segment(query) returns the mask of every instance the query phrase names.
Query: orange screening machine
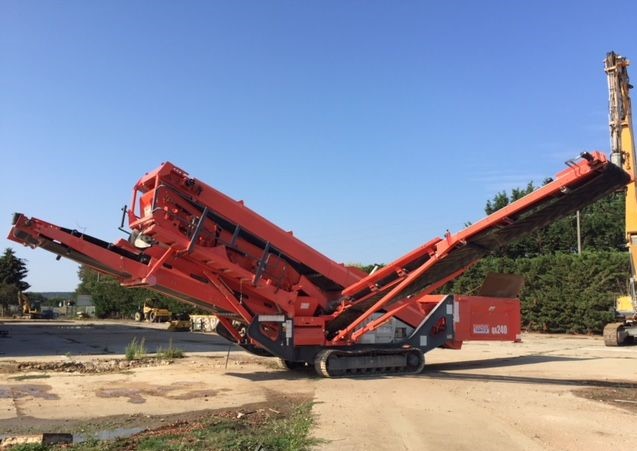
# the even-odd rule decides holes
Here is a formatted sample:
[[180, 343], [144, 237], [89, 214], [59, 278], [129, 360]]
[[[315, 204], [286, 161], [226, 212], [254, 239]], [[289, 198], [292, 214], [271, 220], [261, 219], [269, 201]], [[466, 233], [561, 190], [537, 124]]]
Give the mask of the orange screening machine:
[[567, 163], [569, 167], [548, 184], [456, 234], [436, 238], [370, 275], [333, 261], [246, 207], [168, 162], [141, 178], [134, 188], [132, 208], [127, 211], [130, 237], [111, 244], [80, 232], [15, 213], [9, 238], [26, 246], [42, 248], [116, 278], [124, 287], [144, 287], [212, 312], [219, 317], [218, 333], [250, 352], [280, 358], [289, 368], [312, 365], [320, 375], [329, 377], [365, 373], [417, 373], [424, 367], [424, 353], [437, 347], [459, 349], [465, 340], [520, 341], [519, 281], [507, 281], [508, 289], [488, 289], [479, 296], [445, 295], [435, 294], [444, 284], [456, 278], [491, 251], [571, 213], [628, 184], [630, 175], [608, 161], [604, 155], [593, 151]]

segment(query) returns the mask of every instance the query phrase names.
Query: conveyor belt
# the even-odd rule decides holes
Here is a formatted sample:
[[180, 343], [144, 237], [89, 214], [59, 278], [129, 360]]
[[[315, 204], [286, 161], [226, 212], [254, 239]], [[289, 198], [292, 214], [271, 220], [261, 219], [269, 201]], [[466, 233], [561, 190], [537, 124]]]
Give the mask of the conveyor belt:
[[[476, 229], [476, 233], [467, 237], [466, 244], [452, 249], [447, 256], [434, 265], [402, 292], [398, 300], [423, 290], [485, 256], [494, 250], [518, 240], [532, 232], [565, 217], [626, 185], [629, 181], [629, 175], [622, 169], [612, 164], [605, 164], [594, 176], [555, 196], [541, 199], [516, 215], [508, 217], [510, 223], [499, 223], [483, 229], [469, 226]], [[384, 293], [368, 299], [351, 308], [329, 323], [328, 330], [332, 334], [346, 327], [382, 297]], [[430, 257], [426, 256], [407, 264], [404, 269], [411, 271], [423, 264]], [[380, 281], [381, 287], [399, 277], [395, 272]], [[364, 290], [357, 293], [354, 300], [360, 299], [369, 294], [370, 290]]]

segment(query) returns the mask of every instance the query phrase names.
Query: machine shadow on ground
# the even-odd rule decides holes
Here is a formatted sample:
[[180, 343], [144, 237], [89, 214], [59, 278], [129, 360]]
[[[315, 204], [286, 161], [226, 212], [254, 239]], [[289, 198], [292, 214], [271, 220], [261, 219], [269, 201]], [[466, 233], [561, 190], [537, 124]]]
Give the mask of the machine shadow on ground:
[[[537, 355], [528, 355], [526, 356], [485, 359], [444, 363], [426, 364], [423, 372], [417, 375], [375, 374], [368, 374], [339, 377], [334, 379], [381, 379], [399, 377], [415, 377], [460, 379], [467, 373], [450, 373], [446, 371], [459, 371], [473, 369], [483, 369], [516, 366], [554, 362], [566, 362], [573, 361], [594, 360], [594, 358], [578, 358], [559, 356]], [[313, 379], [324, 379], [315, 373], [313, 367], [309, 366], [302, 369], [283, 371], [260, 371], [248, 373], [225, 373], [232, 376], [253, 381], [288, 380]], [[469, 374], [468, 380], [479, 380], [482, 376], [486, 381], [490, 377], [496, 378], [500, 376]], [[555, 379], [556, 383], [568, 383], [569, 380]], [[516, 382], [515, 377], [507, 382]], [[537, 383], [544, 383], [541, 379]], [[518, 382], [525, 382], [523, 379]]]
[[233, 372], [225, 372], [226, 375], [248, 380], [253, 382], [276, 381], [286, 380], [290, 381], [299, 380], [323, 379], [314, 372], [313, 368], [306, 368], [308, 369], [296, 370], [285, 370], [259, 371], [253, 371], [245, 373]]
[[576, 361], [593, 360], [596, 358], [584, 357], [577, 357], [555, 356], [540, 354], [527, 355], [484, 359], [480, 359], [464, 361], [451, 362], [427, 364], [425, 366], [424, 373], [431, 371], [458, 370], [463, 370], [479, 368], [493, 368], [517, 366], [526, 366], [532, 364], [536, 364], [552, 362], [565, 362]]
[[527, 384], [550, 385], [558, 385], [588, 387], [611, 388], [626, 388], [637, 389], [637, 383], [632, 382], [569, 378], [553, 378], [522, 376], [515, 376], [484, 374], [466, 373], [450, 373], [442, 371], [422, 373], [421, 378], [444, 380], [468, 381], [479, 382], [497, 382]]
[[138, 341], [143, 339], [148, 352], [153, 353], [159, 348], [167, 348], [170, 344], [186, 353], [203, 352], [219, 352], [236, 351], [241, 350], [218, 335], [188, 332], [173, 332], [163, 329], [129, 325], [90, 323], [84, 323], [76, 321], [57, 321], [49, 323], [37, 321], [32, 323], [26, 322], [5, 322], [0, 325], [0, 329], [7, 332], [0, 339], [0, 358], [21, 357], [40, 357], [62, 355], [111, 355], [124, 354], [127, 347], [134, 338]]

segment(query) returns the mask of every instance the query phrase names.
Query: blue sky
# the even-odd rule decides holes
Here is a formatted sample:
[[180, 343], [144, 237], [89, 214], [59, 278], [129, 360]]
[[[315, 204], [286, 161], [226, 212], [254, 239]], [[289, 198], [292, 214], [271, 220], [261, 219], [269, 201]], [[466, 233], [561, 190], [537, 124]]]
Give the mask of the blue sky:
[[[604, 2], [568, 1], [498, 2], [226, 1], [107, 1], [0, 1], [0, 152], [2, 159], [0, 222], [7, 234], [14, 210], [109, 240], [117, 240], [121, 206], [129, 202], [131, 189], [137, 178], [167, 160], [245, 204], [339, 262], [389, 262], [448, 229], [455, 231], [483, 216], [484, 203], [498, 191], [539, 181], [563, 169], [563, 161], [586, 149], [608, 150], [607, 91], [601, 60], [610, 49], [637, 60], [637, 33], [628, 18], [637, 16], [636, 2]], [[73, 290], [77, 284], [76, 264], [55, 260], [51, 253], [23, 248], [5, 239], [1, 247], [13, 247], [29, 264], [29, 281], [34, 291]]]

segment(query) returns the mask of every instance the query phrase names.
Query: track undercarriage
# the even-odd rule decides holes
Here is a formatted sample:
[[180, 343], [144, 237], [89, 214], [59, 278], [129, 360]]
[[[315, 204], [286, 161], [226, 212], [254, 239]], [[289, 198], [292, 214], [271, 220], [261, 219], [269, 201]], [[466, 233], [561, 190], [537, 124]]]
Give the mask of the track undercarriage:
[[619, 346], [627, 344], [633, 344], [637, 335], [637, 322], [634, 320], [628, 320], [626, 321], [607, 324], [603, 330], [603, 335], [605, 346]]
[[352, 351], [333, 349], [325, 349], [317, 354], [314, 364], [314, 370], [322, 377], [339, 377], [369, 375], [406, 374], [417, 374], [421, 372], [425, 364], [425, 357], [423, 352], [418, 349], [399, 349], [395, 350], [379, 349], [372, 349], [364, 351]]

